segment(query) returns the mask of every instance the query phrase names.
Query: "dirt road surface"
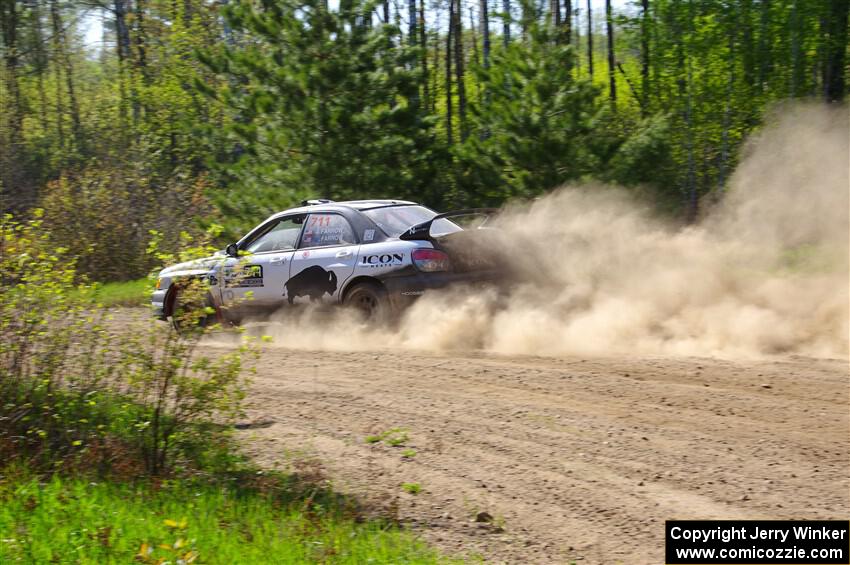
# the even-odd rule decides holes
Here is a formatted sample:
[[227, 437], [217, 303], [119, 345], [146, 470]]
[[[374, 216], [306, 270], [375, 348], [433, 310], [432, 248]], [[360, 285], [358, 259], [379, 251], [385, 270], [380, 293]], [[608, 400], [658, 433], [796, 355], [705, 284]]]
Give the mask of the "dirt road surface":
[[[384, 506], [425, 539], [452, 556], [480, 555], [494, 563], [663, 563], [663, 527], [666, 519], [847, 519], [850, 514], [850, 411], [847, 361], [797, 357], [747, 362], [697, 358], [555, 358], [498, 356], [481, 353], [443, 355], [405, 351], [335, 352], [270, 348], [262, 357], [250, 397], [249, 419], [258, 425], [239, 433], [252, 455], [262, 464], [283, 468], [302, 458], [320, 459], [336, 488]], [[400, 446], [366, 442], [366, 438], [394, 428], [406, 428], [408, 439]], [[422, 490], [416, 495], [403, 491], [402, 483], [418, 483]], [[491, 522], [474, 521], [482, 511], [493, 517]]]

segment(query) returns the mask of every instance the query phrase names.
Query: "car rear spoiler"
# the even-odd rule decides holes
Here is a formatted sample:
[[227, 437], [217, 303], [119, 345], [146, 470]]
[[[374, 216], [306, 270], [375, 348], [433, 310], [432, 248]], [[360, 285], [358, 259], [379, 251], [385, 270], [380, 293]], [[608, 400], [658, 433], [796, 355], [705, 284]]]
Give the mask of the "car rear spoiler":
[[484, 214], [491, 216], [499, 212], [499, 209], [493, 208], [471, 208], [452, 211], [436, 215], [431, 219], [427, 221], [413, 226], [398, 237], [403, 240], [432, 240], [433, 238], [430, 234], [430, 230], [432, 225], [435, 220], [452, 217], [477, 214]]

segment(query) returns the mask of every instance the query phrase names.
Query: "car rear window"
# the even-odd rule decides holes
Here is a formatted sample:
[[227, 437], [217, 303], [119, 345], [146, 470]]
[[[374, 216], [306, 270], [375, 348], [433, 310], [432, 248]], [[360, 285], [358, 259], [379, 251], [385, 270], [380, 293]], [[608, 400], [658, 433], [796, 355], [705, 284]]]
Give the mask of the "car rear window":
[[[392, 206], [367, 210], [363, 213], [368, 217], [384, 231], [388, 237], [398, 237], [413, 226], [427, 221], [436, 216], [436, 212], [422, 206]], [[440, 226], [442, 231], [449, 232], [461, 229], [447, 220], [440, 220], [441, 224], [446, 222], [447, 226]]]

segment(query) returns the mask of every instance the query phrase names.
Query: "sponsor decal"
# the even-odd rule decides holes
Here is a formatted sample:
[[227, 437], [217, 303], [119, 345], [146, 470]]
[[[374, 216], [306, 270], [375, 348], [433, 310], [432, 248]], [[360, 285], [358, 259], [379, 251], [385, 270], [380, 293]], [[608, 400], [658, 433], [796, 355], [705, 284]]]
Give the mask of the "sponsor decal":
[[263, 276], [263, 269], [262, 265], [256, 264], [248, 264], [241, 267], [241, 272], [234, 274], [232, 270], [228, 270], [225, 277], [225, 286], [238, 288], [245, 287], [264, 287]]
[[302, 296], [308, 296], [311, 302], [318, 301], [326, 294], [333, 296], [337, 289], [337, 276], [335, 272], [331, 271], [327, 271], [317, 264], [306, 268], [288, 280], [285, 284], [285, 295], [290, 305], [294, 303], [295, 298]]
[[366, 241], [372, 241], [374, 238], [375, 230], [373, 229], [368, 229], [364, 230], [363, 240]]
[[378, 254], [363, 256], [360, 261], [360, 265], [363, 267], [374, 268], [401, 265], [404, 261], [404, 253], [386, 253], [384, 254]]
[[310, 252], [309, 251], [305, 251], [302, 253], [302, 257], [305, 258], [309, 258], [310, 254]]

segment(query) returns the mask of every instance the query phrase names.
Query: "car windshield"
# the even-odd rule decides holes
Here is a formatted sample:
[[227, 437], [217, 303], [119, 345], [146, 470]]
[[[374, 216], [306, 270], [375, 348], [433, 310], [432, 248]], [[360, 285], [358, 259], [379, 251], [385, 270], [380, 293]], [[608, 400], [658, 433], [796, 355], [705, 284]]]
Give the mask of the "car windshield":
[[[390, 237], [398, 237], [411, 227], [429, 220], [436, 216], [436, 212], [422, 206], [392, 206], [367, 210], [363, 212]], [[462, 230], [459, 226], [446, 219], [438, 219], [431, 228], [432, 235], [441, 235]]]

